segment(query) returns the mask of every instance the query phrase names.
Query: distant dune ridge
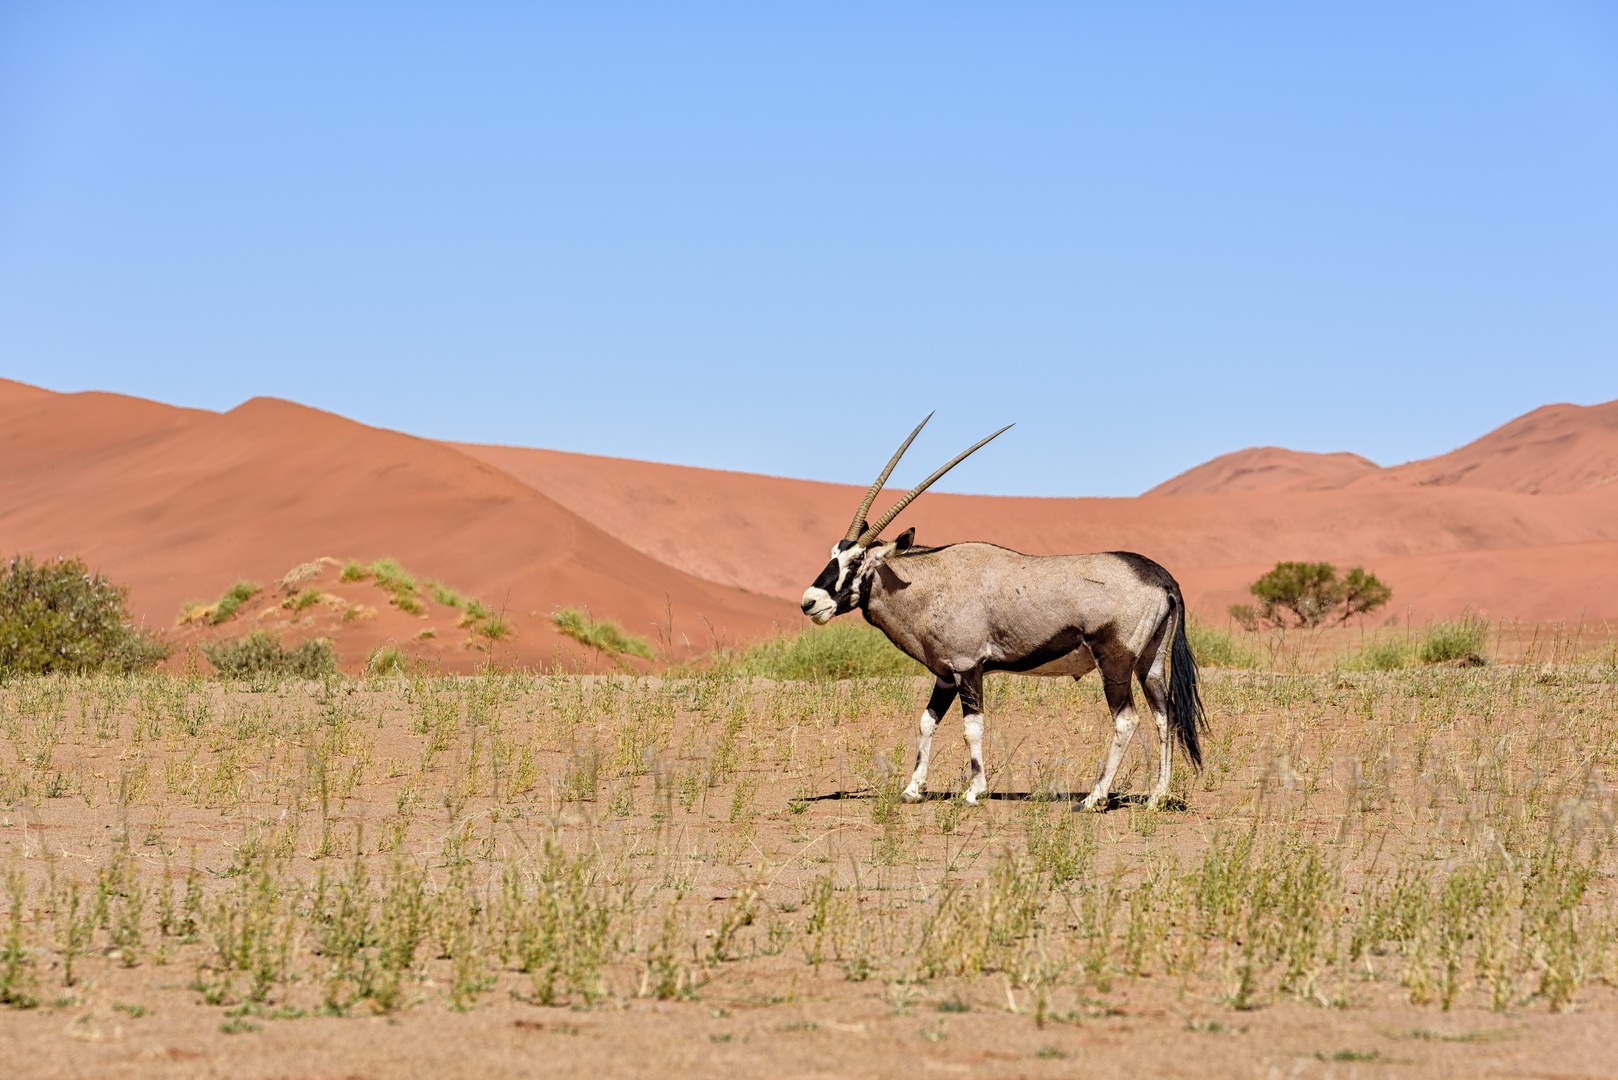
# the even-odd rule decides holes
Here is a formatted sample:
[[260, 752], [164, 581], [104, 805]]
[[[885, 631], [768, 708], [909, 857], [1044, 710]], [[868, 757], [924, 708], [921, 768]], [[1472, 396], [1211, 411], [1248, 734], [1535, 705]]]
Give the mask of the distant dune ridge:
[[[31, 551], [42, 557], [75, 551], [114, 579], [130, 584], [132, 610], [153, 625], [171, 627], [186, 600], [213, 600], [238, 577], [271, 584], [295, 565], [324, 556], [370, 560], [390, 555], [416, 574], [441, 580], [512, 615], [517, 635], [500, 647], [524, 663], [550, 663], [559, 648], [583, 651], [554, 631], [547, 615], [558, 605], [584, 605], [649, 639], [672, 609], [676, 659], [707, 649], [711, 631], [733, 640], [756, 637], [797, 614], [793, 605], [707, 582], [636, 551], [513, 477], [439, 443], [366, 426], [293, 403], [258, 397], [224, 414], [178, 408], [108, 393], [54, 394], [0, 380], [0, 552]], [[474, 668], [483, 655], [470, 649], [440, 654], [445, 641], [465, 641], [465, 633], [384, 607], [376, 620], [355, 621], [342, 629], [341, 658], [349, 666], [387, 640], [432, 653], [452, 670]], [[230, 636], [273, 624], [232, 621], [214, 629]], [[438, 635], [430, 646], [414, 639], [431, 624]]]
[[[289, 402], [259, 397], [221, 415], [106, 393], [59, 394], [0, 379], [0, 552], [77, 553], [131, 589], [132, 608], [152, 625], [171, 626], [185, 600], [213, 600], [237, 577], [271, 583], [293, 566], [320, 557], [374, 559], [385, 555], [513, 614], [517, 637], [500, 647], [520, 662], [543, 665], [581, 652], [546, 617], [558, 606], [583, 605], [654, 641], [673, 612], [674, 657], [802, 625], [795, 602], [844, 530], [862, 492], [856, 487], [525, 448], [447, 444], [373, 428]], [[1367, 565], [1395, 589], [1391, 611], [1422, 621], [1476, 611], [1530, 621], [1618, 619], [1618, 405], [1617, 401], [1595, 406], [1552, 405], [1535, 410], [1446, 455], [1384, 469], [1352, 453], [1312, 454], [1265, 446], [1223, 455], [1131, 499], [1040, 499], [928, 493], [904, 513], [924, 544], [979, 538], [1035, 554], [1126, 549], [1152, 556], [1177, 575], [1194, 610], [1222, 622], [1227, 604], [1247, 598], [1246, 585], [1280, 558]], [[338, 628], [345, 667], [386, 641], [398, 642], [451, 669], [468, 670], [483, 658], [446, 625], [430, 643], [416, 643], [423, 620], [385, 609], [376, 618]], [[231, 622], [209, 631], [232, 636], [252, 628]], [[281, 626], [268, 608], [254, 625]]]

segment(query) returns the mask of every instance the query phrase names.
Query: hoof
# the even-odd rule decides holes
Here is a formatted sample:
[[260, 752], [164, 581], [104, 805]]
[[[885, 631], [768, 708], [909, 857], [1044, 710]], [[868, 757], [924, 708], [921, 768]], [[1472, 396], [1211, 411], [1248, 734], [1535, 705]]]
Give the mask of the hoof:
[[901, 801], [905, 803], [919, 803], [925, 798], [924, 791], [914, 786], [906, 788], [900, 795]]
[[1105, 797], [1098, 798], [1092, 795], [1083, 800], [1080, 805], [1080, 810], [1086, 812], [1093, 812], [1098, 813], [1105, 810], [1107, 801]]
[[971, 806], [979, 806], [978, 793], [972, 790], [968, 790], [962, 794], [961, 798], [964, 804]]

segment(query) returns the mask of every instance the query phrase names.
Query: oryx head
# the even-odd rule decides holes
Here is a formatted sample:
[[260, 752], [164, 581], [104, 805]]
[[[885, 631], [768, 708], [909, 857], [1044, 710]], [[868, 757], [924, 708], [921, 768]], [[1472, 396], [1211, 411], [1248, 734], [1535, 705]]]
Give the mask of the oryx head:
[[908, 529], [893, 542], [879, 540], [881, 531], [912, 501], [957, 464], [1009, 428], [1003, 428], [959, 454], [906, 494], [875, 522], [868, 525], [865, 516], [885, 482], [916, 436], [931, 417], [930, 413], [900, 446], [869, 490], [854, 516], [846, 536], [832, 548], [828, 564], [804, 594], [801, 609], [817, 624], [824, 624], [832, 618], [861, 606], [867, 597], [871, 578], [888, 557], [911, 546], [915, 530]]

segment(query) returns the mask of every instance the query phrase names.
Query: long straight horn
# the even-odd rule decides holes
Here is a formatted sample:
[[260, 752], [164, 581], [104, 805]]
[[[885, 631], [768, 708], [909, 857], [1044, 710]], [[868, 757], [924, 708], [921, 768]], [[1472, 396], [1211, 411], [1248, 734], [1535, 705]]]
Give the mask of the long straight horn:
[[1014, 425], [1008, 425], [980, 441], [958, 455], [910, 491], [897, 502], [875, 523], [869, 526], [856, 542], [862, 547], [867, 547], [878, 538], [882, 530], [911, 502], [930, 486], [963, 460]]
[[865, 517], [875, 498], [908, 448], [934, 413], [930, 412], [903, 443], [892, 457], [874, 484], [870, 488], [855, 515], [845, 537], [846, 541], [855, 541], [866, 527]]

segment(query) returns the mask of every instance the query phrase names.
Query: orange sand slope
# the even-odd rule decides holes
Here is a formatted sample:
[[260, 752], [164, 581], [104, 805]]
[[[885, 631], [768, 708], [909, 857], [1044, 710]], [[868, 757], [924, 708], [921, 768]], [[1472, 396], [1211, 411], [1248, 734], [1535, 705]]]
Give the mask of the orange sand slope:
[[[511, 615], [517, 635], [499, 648], [523, 663], [551, 663], [557, 647], [578, 647], [555, 632], [546, 616], [558, 606], [586, 604], [596, 616], [618, 619], [629, 631], [655, 640], [666, 596], [672, 611], [676, 659], [707, 648], [710, 632], [699, 616], [731, 640], [757, 637], [798, 616], [792, 605], [703, 581], [638, 552], [518, 480], [442, 444], [373, 428], [281, 400], [256, 398], [222, 415], [104, 393], [56, 394], [0, 379], [0, 552], [31, 551], [41, 557], [77, 552], [114, 579], [130, 584], [133, 611], [153, 626], [172, 626], [184, 600], [213, 600], [238, 577], [272, 584], [293, 566], [324, 556], [365, 559], [392, 556], [418, 575], [437, 578]], [[338, 638], [345, 665], [384, 639], [411, 645], [430, 622], [384, 606], [381, 617]], [[449, 668], [473, 668], [483, 657], [471, 649], [442, 655]], [[237, 618], [213, 630], [234, 637], [251, 627]]]
[[[1618, 402], [1589, 407], [1554, 405], [1537, 410], [1450, 454], [1385, 470], [1353, 454], [1318, 455], [1262, 447], [1218, 458], [1133, 499], [1042, 499], [929, 494], [913, 504], [890, 532], [912, 524], [925, 544], [980, 538], [1036, 554], [1119, 549], [1139, 551], [1163, 563], [1181, 580], [1193, 609], [1221, 620], [1227, 604], [1248, 600], [1246, 585], [1280, 558], [1367, 565], [1396, 590], [1390, 610], [1420, 620], [1457, 616], [1469, 610], [1535, 622], [1618, 618], [1618, 483]], [[463, 445], [458, 448], [510, 474], [640, 551], [709, 580], [788, 600], [799, 597], [843, 532], [862, 492], [854, 487], [523, 448]], [[935, 463], [917, 460], [913, 473]]]

